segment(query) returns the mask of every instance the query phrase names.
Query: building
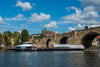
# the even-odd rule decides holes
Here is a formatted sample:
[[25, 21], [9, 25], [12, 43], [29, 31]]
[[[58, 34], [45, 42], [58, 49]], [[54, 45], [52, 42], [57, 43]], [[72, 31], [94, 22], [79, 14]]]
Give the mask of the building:
[[92, 45], [100, 45], [100, 36], [98, 36], [92, 41]]
[[31, 34], [30, 37], [33, 38], [35, 37], [33, 36], [40, 36], [40, 34]]
[[40, 34], [43, 34], [47, 36], [48, 36], [56, 35], [61, 34], [53, 31], [47, 31], [46, 28], [40, 32], [42, 33]]

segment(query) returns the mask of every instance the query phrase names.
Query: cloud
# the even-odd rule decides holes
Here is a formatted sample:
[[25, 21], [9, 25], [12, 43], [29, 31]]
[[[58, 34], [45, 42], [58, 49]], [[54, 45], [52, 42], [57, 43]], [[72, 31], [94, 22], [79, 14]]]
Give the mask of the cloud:
[[48, 14], [40, 13], [40, 15], [39, 15], [36, 13], [32, 14], [32, 16], [30, 17], [30, 21], [33, 22], [42, 22], [42, 21], [50, 19], [50, 15]]
[[16, 26], [0, 26], [2, 28], [6, 28], [17, 29], [15, 28], [22, 29], [26, 29], [35, 30], [37, 30], [32, 28], [26, 27], [22, 27], [18, 26], [20, 27]]
[[62, 25], [65, 24], [70, 24], [68, 23], [73, 24], [77, 24], [77, 22], [70, 21], [62, 20], [63, 21], [59, 21], [56, 23], [61, 25], [62, 23]]
[[17, 7], [21, 7], [24, 11], [27, 10], [33, 9], [32, 8], [32, 7], [30, 3], [28, 2], [24, 2], [18, 1], [16, 5]]
[[94, 7], [93, 6], [89, 6], [85, 8], [84, 8], [83, 12], [81, 9], [74, 7], [70, 7], [69, 9], [75, 10], [75, 13], [71, 14], [67, 16], [64, 16], [63, 19], [65, 19], [67, 21], [71, 21], [76, 22], [80, 24], [91, 24], [89, 23], [93, 24], [97, 24], [100, 23], [95, 20], [99, 17], [99, 16], [98, 12], [94, 10]]
[[34, 6], [36, 6], [36, 4], [34, 3], [31, 4]]
[[25, 16], [21, 14], [20, 14], [19, 14], [14, 17], [21, 18]]
[[2, 17], [0, 15], [0, 24], [5, 24], [5, 23]]
[[82, 4], [82, 6], [86, 7], [91, 6], [95, 7], [96, 12], [97, 11], [100, 11], [100, 0], [79, 0]]
[[23, 26], [21, 27], [26, 26], [28, 25], [20, 24], [20, 26]]
[[20, 14], [19, 14], [14, 17], [10, 18], [6, 18], [3, 20], [8, 21], [19, 21], [26, 20], [26, 18], [24, 18], [24, 15]]
[[69, 13], [70, 9], [77, 10], [80, 9], [73, 6], [69, 8], [69, 7], [64, 8], [68, 10]]
[[91, 28], [89, 27], [93, 28], [96, 27], [100, 27], [100, 25], [91, 25], [87, 27]]
[[23, 31], [19, 30], [17, 32], [21, 33]]
[[84, 29], [86, 25], [78, 24], [76, 25], [78, 26], [70, 27], [67, 29], [71, 31], [78, 29]]
[[[86, 25], [78, 24], [76, 25], [78, 26], [70, 27], [69, 26], [68, 30], [71, 31], [78, 29], [84, 29]], [[88, 28], [100, 27], [100, 25], [89, 25]]]
[[74, 26], [74, 28], [79, 29], [84, 29], [86, 25], [78, 24], [76, 25], [78, 26]]
[[71, 31], [76, 30], [75, 28], [71, 27], [70, 27], [67, 29]]
[[7, 30], [5, 29], [0, 29], [0, 33], [2, 33]]
[[53, 21], [48, 24], [43, 26], [45, 26], [47, 28], [58, 28], [57, 23], [56, 21]]

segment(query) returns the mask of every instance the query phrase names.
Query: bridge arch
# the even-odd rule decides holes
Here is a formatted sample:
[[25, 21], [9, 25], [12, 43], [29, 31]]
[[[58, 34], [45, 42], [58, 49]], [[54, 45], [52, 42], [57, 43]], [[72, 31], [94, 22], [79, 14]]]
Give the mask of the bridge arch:
[[92, 42], [95, 37], [99, 35], [100, 35], [99, 33], [94, 32], [90, 32], [88, 33], [81, 38], [81, 42], [83, 46], [84, 45], [85, 48], [88, 48], [92, 46]]
[[67, 44], [67, 41], [68, 37], [62, 37], [60, 40], [60, 44]]
[[51, 40], [49, 37], [46, 42], [46, 47], [48, 48], [49, 47], [49, 43]]

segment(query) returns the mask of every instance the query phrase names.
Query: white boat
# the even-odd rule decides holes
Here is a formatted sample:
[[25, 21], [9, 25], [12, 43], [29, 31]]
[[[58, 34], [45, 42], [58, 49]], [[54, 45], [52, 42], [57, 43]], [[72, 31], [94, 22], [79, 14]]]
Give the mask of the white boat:
[[53, 44], [49, 46], [52, 48], [60, 48], [73, 49], [85, 49], [83, 45], [76, 45], [64, 44]]
[[17, 50], [18, 52], [18, 50], [29, 51], [37, 50], [37, 45], [32, 45], [32, 43], [30, 42], [25, 42], [21, 45], [17, 45], [15, 49], [13, 50]]

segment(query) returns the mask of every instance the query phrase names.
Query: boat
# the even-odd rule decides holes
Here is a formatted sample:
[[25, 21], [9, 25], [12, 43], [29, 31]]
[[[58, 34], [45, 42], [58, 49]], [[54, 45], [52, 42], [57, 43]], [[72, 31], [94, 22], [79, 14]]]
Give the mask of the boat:
[[22, 51], [36, 51], [37, 49], [37, 45], [32, 45], [32, 43], [30, 42], [25, 42], [21, 45], [17, 45], [14, 49], [9, 49], [9, 50]]
[[76, 45], [64, 44], [51, 44], [50, 47], [53, 48], [60, 48], [73, 49], [85, 49], [83, 45], [76, 44]]
[[51, 43], [50, 48], [40, 48], [36, 50], [39, 51], [77, 51], [84, 50], [85, 49], [83, 45], [77, 45], [79, 44], [75, 45], [65, 44], [52, 44]]

